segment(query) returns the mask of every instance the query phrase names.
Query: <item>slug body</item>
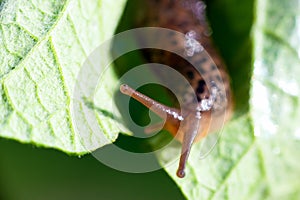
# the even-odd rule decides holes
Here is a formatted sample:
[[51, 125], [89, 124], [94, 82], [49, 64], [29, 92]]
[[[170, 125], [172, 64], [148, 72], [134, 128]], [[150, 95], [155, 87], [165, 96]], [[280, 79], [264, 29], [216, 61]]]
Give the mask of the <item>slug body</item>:
[[[198, 53], [190, 55], [186, 53], [186, 58], [181, 58], [167, 51], [153, 50], [146, 50], [145, 55], [149, 62], [159, 63], [167, 65], [173, 68], [182, 74], [189, 82], [192, 87], [192, 91], [186, 89], [184, 85], [178, 86], [184, 105], [182, 109], [167, 107], [140, 93], [125, 85], [120, 86], [121, 92], [137, 100], [161, 117], [166, 119], [164, 123], [163, 128], [169, 131], [177, 139], [182, 142], [182, 150], [178, 169], [177, 176], [183, 178], [185, 175], [184, 169], [193, 143], [198, 141], [209, 133], [218, 130], [229, 117], [232, 109], [232, 95], [230, 89], [230, 85], [229, 78], [226, 72], [225, 66], [223, 61], [214, 47], [210, 34], [210, 29], [206, 21], [205, 5], [202, 1], [194, 0], [144, 0], [143, 3], [144, 10], [140, 10], [139, 17], [138, 26], [162, 27], [180, 32], [186, 35], [191, 33], [196, 41], [197, 40], [208, 54]], [[156, 42], [161, 43], [167, 43], [164, 45], [172, 45], [171, 48], [182, 52], [187, 50], [186, 43], [186, 38], [181, 38], [171, 35], [166, 36], [158, 36]], [[163, 79], [173, 79], [167, 74], [157, 74]], [[190, 93], [196, 94], [196, 99], [188, 98]], [[151, 129], [145, 132], [152, 131]]]

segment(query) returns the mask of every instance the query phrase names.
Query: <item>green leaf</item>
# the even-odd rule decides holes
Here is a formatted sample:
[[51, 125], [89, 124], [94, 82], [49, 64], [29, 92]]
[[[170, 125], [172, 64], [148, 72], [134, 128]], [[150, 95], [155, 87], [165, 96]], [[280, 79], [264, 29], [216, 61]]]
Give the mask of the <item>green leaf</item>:
[[[40, 146], [51, 147], [70, 153], [80, 154], [88, 151], [82, 147], [80, 138], [77, 132], [73, 114], [71, 113], [73, 100], [72, 95], [77, 75], [84, 62], [93, 50], [105, 40], [112, 36], [124, 6], [125, 0], [112, 1], [108, 0], [57, 0], [41, 1], [7, 0], [1, 1], [0, 12], [0, 128], [0, 136], [26, 143], [34, 143]], [[112, 125], [118, 122], [100, 112], [96, 112], [98, 122], [103, 129], [104, 135], [94, 137], [104, 137], [108, 140], [102, 140], [98, 142], [96, 147], [102, 146], [115, 140], [118, 134], [122, 129]], [[104, 86], [108, 89], [101, 93], [101, 100], [112, 99], [112, 93], [107, 91], [113, 88], [111, 83], [118, 79], [110, 70], [105, 79], [111, 81]], [[106, 124], [102, 127], [100, 122]], [[112, 112], [110, 109], [105, 112]]]
[[[176, 177], [177, 164], [165, 168], [171, 177], [175, 180], [188, 199], [299, 199], [300, 177], [300, 130], [298, 124], [300, 120], [300, 67], [300, 5], [298, 0], [284, 1], [277, 0], [273, 1], [257, 0], [255, 5], [253, 1], [225, 0], [221, 1], [208, 2], [209, 14], [214, 32], [215, 40], [227, 61], [232, 80], [235, 96], [237, 113], [231, 121], [227, 124], [217, 145], [211, 153], [204, 159], [199, 158], [201, 143], [194, 145], [188, 164], [186, 172], [187, 176], [183, 180]], [[173, 155], [175, 150], [171, 149], [158, 156], [160, 162], [164, 165], [165, 155]], [[250, 96], [249, 103], [247, 102], [248, 92]], [[253, 61], [249, 62], [252, 56]]]

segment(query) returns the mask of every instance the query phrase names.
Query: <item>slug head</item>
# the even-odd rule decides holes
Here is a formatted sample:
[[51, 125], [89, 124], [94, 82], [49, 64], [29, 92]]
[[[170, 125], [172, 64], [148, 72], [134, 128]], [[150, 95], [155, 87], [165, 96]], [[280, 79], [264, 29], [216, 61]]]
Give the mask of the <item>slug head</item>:
[[182, 147], [179, 165], [177, 172], [177, 176], [181, 178], [185, 177], [185, 168], [191, 148], [193, 143], [206, 135], [208, 130], [208, 126], [210, 118], [210, 111], [202, 112], [200, 108], [194, 111], [188, 111], [185, 113], [181, 113], [181, 111], [175, 108], [171, 108], [160, 103], [140, 93], [135, 90], [124, 84], [120, 86], [120, 91], [124, 94], [130, 96], [138, 101], [162, 118], [166, 118], [166, 120], [163, 129], [168, 131], [177, 139], [182, 143]]

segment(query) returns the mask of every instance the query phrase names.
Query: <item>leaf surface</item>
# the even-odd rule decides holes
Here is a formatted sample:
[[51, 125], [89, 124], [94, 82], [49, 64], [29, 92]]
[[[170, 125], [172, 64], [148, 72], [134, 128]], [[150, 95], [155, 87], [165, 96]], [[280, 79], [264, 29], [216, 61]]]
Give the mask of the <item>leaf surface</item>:
[[[1, 2], [0, 11], [0, 132], [1, 137], [13, 139], [26, 143], [34, 143], [40, 146], [51, 147], [70, 153], [80, 154], [88, 151], [81, 144], [81, 139], [77, 131], [72, 112], [73, 92], [77, 76], [81, 67], [89, 55], [105, 40], [112, 36], [124, 6], [125, 0], [112, 1], [108, 0], [93, 0], [89, 1], [79, 0], [61, 0], [39, 1], [7, 0]], [[98, 140], [97, 148], [115, 140], [121, 129], [113, 125], [118, 122], [98, 112], [96, 114], [103, 132], [103, 136], [93, 136], [97, 138], [104, 137], [108, 140]], [[112, 99], [111, 84], [107, 83], [99, 101], [107, 99]], [[118, 79], [112, 71], [107, 74], [106, 80], [114, 82]], [[107, 125], [101, 126], [100, 121]]]

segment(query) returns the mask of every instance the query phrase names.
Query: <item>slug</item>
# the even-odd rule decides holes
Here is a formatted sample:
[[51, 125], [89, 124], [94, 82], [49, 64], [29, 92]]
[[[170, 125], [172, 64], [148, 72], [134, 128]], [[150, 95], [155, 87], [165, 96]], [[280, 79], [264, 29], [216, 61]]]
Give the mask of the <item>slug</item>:
[[[198, 141], [209, 133], [220, 129], [224, 122], [228, 120], [232, 112], [233, 103], [229, 77], [223, 60], [214, 46], [211, 37], [210, 28], [206, 20], [205, 5], [203, 1], [197, 0], [143, 0], [142, 3], [143, 9], [139, 11], [138, 22], [138, 26], [143, 27], [162, 27], [180, 32], [188, 36], [192, 36], [205, 49], [208, 54], [197, 53], [189, 55], [188, 51], [186, 58], [181, 58], [169, 52], [155, 49], [146, 50], [145, 54], [148, 61], [167, 65], [173, 68], [182, 74], [189, 82], [192, 87], [193, 91], [185, 90], [184, 86], [180, 86], [183, 96], [187, 96], [192, 92], [196, 94], [196, 101], [188, 98], [184, 99], [184, 105], [182, 109], [168, 107], [138, 92], [126, 85], [121, 85], [120, 90], [123, 94], [130, 96], [138, 101], [162, 118], [166, 118], [162, 128], [168, 131], [178, 139], [182, 143], [182, 147], [177, 176], [181, 178], [185, 177], [185, 166], [193, 143]], [[167, 37], [171, 42], [164, 41], [164, 37], [157, 37], [157, 42], [161, 43], [165, 42], [167, 45], [172, 45], [171, 48], [180, 51], [186, 51], [185, 38], [180, 38], [170, 35]], [[150, 132], [158, 128], [160, 126], [155, 126], [145, 131]], [[160, 74], [164, 78], [172, 79], [172, 77]], [[190, 61], [189, 63], [185, 59]]]

